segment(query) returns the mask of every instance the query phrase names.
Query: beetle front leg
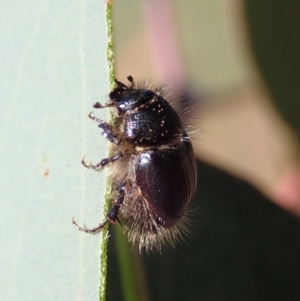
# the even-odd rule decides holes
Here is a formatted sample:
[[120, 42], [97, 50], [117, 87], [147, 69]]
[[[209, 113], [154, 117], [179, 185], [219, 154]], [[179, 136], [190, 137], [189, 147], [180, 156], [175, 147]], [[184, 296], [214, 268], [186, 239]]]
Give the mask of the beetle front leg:
[[123, 185], [118, 190], [119, 193], [117, 199], [112, 207], [109, 211], [106, 216], [106, 220], [102, 223], [98, 224], [100, 225], [94, 228], [90, 229], [89, 229], [85, 227], [80, 227], [74, 219], [73, 217], [72, 222], [72, 224], [76, 227], [77, 227], [79, 231], [82, 231], [88, 233], [96, 233], [100, 231], [107, 223], [111, 223], [115, 224], [116, 220], [117, 221], [121, 224], [118, 218], [118, 214], [120, 207], [122, 204], [124, 200], [125, 194], [125, 186]]
[[107, 140], [116, 145], [118, 145], [120, 141], [121, 140], [117, 139], [117, 135], [115, 135], [112, 128], [110, 124], [94, 116], [93, 112], [89, 112], [91, 113], [87, 116], [98, 123], [98, 127], [104, 130], [103, 131], [101, 134], [107, 139]]
[[96, 109], [100, 109], [104, 108], [113, 107], [117, 105], [113, 102], [108, 103], [104, 105], [103, 105], [99, 102], [97, 102], [92, 106]]

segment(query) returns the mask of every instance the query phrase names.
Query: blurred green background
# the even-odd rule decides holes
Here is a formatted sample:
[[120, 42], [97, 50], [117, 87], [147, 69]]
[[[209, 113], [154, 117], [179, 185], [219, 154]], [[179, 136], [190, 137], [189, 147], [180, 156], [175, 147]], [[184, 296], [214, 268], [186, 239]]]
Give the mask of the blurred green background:
[[[194, 138], [200, 142], [193, 145], [198, 159], [199, 184], [193, 206], [198, 208], [195, 212], [195, 222], [191, 235], [174, 249], [166, 247], [161, 254], [140, 254], [119, 235], [120, 227], [112, 227], [112, 238], [109, 242], [107, 300], [296, 300], [300, 300], [300, 185], [299, 158], [300, 110], [299, 106], [300, 88], [299, 84], [300, 76], [299, 48], [300, 2], [295, 0], [283, 1], [240, 1], [236, 0], [190, 1], [161, 1], [172, 5], [174, 31], [178, 42], [181, 63], [184, 67], [182, 78], [196, 97], [198, 107], [195, 113], [199, 119], [202, 130]], [[149, 1], [114, 1], [115, 55], [117, 78], [123, 80], [130, 74], [137, 78], [150, 77], [160, 80], [148, 35], [149, 19], [154, 23], [159, 14], [149, 10]], [[152, 9], [160, 1], [151, 1]]]

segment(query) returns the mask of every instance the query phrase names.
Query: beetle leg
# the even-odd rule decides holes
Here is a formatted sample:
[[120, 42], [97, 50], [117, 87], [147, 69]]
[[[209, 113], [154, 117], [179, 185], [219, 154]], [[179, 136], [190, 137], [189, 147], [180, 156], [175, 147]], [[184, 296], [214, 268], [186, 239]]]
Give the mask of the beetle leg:
[[80, 227], [77, 223], [73, 217], [72, 220], [72, 224], [80, 231], [82, 231], [88, 233], [95, 233], [101, 230], [109, 221], [107, 218], [105, 221], [95, 228], [91, 229], [89, 229], [84, 226], [85, 227]]
[[113, 102], [107, 103], [104, 105], [103, 105], [99, 102], [97, 102], [92, 106], [96, 109], [100, 109], [104, 108], [111, 107], [115, 106], [115, 103]]
[[103, 129], [102, 135], [108, 140], [112, 143], [116, 145], [118, 145], [120, 141], [117, 137], [113, 132], [110, 125], [104, 121], [97, 126], [102, 129]]
[[119, 152], [117, 153], [111, 157], [102, 159], [100, 162], [94, 165], [91, 164], [87, 164], [85, 161], [85, 157], [83, 158], [81, 162], [86, 168], [91, 169], [98, 170], [102, 169], [105, 165], [110, 164], [121, 158], [123, 155], [123, 153], [121, 152]]
[[125, 194], [125, 186], [123, 185], [119, 188], [118, 189], [118, 193], [119, 193], [116, 201], [115, 202], [115, 203], [108, 213], [107, 216], [107, 220], [109, 220], [109, 222], [114, 223], [117, 221], [122, 225], [119, 219], [118, 218], [118, 214], [120, 207], [122, 204], [124, 200]]
[[99, 128], [103, 129], [102, 135], [108, 140], [112, 143], [116, 145], [118, 145], [120, 141], [115, 134], [114, 134], [112, 129], [110, 125], [106, 122], [94, 116], [93, 112], [90, 112], [88, 116], [90, 118], [98, 123], [99, 123], [98, 126]]
[[97, 227], [90, 229], [89, 229], [85, 227], [80, 227], [74, 219], [73, 217], [72, 222], [72, 224], [76, 227], [77, 227], [79, 231], [82, 231], [88, 233], [95, 233], [101, 230], [107, 223], [111, 223], [115, 224], [116, 220], [117, 221], [121, 224], [117, 216], [120, 208], [124, 200], [125, 194], [125, 186], [122, 186], [122, 187], [118, 189], [119, 194], [115, 203], [109, 211], [106, 216], [106, 220], [98, 225]]

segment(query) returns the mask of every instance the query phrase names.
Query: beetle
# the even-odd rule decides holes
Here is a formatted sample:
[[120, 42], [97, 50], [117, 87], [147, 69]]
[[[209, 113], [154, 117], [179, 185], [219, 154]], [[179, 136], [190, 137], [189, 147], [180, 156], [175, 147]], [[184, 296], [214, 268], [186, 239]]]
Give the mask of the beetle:
[[178, 114], [165, 98], [165, 90], [161, 87], [151, 88], [144, 83], [136, 84], [132, 76], [128, 76], [129, 85], [127, 85], [115, 79], [115, 87], [109, 94], [110, 101], [103, 106], [98, 102], [94, 104], [94, 109], [113, 108], [117, 111], [114, 123], [110, 124], [94, 116], [93, 112], [89, 113], [90, 118], [98, 123], [98, 127], [102, 130], [102, 134], [113, 146], [113, 156], [103, 159], [95, 165], [87, 164], [83, 157], [82, 164], [89, 169], [99, 170], [110, 164], [111, 175], [115, 189], [115, 200], [104, 221], [98, 226], [92, 229], [81, 228], [73, 218], [73, 224], [81, 231], [89, 233], [95, 233], [101, 230], [106, 224], [119, 222], [128, 233], [129, 241], [139, 245], [140, 250], [143, 248], [160, 250], [163, 244], [167, 243], [172, 244], [187, 231], [188, 222], [187, 209], [195, 193], [197, 180], [197, 173], [195, 157], [190, 139]]

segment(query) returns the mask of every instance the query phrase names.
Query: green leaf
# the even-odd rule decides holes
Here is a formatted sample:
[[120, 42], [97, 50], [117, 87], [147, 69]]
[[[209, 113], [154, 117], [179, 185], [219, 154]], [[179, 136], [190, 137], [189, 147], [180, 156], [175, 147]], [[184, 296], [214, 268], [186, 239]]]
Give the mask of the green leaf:
[[[0, 287], [2, 300], [97, 300], [105, 298], [107, 229], [95, 236], [80, 232], [72, 226], [72, 216], [81, 226], [94, 227], [103, 221], [106, 210], [105, 198], [107, 177], [105, 172], [98, 173], [84, 168], [80, 162], [83, 156], [87, 156], [86, 160], [95, 163], [108, 155], [108, 145], [94, 122], [87, 117], [95, 101], [106, 102], [113, 74], [112, 68], [111, 31], [107, 22], [107, 4], [103, 1], [74, 1], [26, 0], [21, 2], [15, 0], [0, 2], [0, 37], [3, 42], [0, 51], [1, 60], [0, 73], [0, 164], [0, 217], [2, 230], [0, 236], [1, 249], [0, 254]], [[109, 109], [95, 112], [97, 117], [109, 120], [110, 114]]]

